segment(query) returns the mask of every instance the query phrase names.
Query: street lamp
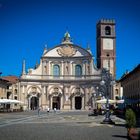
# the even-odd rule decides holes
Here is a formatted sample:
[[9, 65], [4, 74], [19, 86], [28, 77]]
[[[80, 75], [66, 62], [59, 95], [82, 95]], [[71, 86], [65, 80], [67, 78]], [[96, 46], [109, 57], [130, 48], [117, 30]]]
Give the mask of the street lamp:
[[93, 93], [92, 98], [94, 99], [94, 103], [92, 104], [94, 104], [93, 111], [93, 115], [95, 116], [99, 115], [97, 114], [96, 101], [96, 97], [98, 93]]
[[111, 74], [110, 74], [109, 70], [103, 69], [102, 70], [102, 82], [101, 80], [100, 84], [105, 87], [105, 91], [106, 101], [106, 111], [105, 118], [102, 123], [105, 124], [113, 124], [116, 123], [112, 121], [110, 117], [109, 102], [109, 93], [111, 93], [111, 87], [114, 83], [114, 81]]

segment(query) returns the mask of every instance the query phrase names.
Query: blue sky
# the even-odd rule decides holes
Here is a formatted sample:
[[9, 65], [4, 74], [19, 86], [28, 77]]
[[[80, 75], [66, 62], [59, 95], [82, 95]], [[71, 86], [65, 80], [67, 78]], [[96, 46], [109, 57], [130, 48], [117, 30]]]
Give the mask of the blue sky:
[[22, 67], [22, 60], [25, 59], [26, 61], [26, 69], [31, 68], [35, 66], [36, 61], [40, 62], [39, 61], [43, 51], [45, 44], [47, 44], [49, 49], [60, 43], [67, 28], [70, 33], [74, 43], [80, 45], [86, 49], [87, 43], [90, 43], [92, 52], [96, 59], [96, 24], [101, 18], [108, 19], [115, 19], [116, 23], [116, 70], [117, 78], [120, 78], [125, 71], [127, 70], [131, 71], [136, 65], [140, 63], [140, 9], [140, 0], [0, 0], [0, 65], [0, 70], [3, 76], [6, 75], [15, 75], [20, 76]]

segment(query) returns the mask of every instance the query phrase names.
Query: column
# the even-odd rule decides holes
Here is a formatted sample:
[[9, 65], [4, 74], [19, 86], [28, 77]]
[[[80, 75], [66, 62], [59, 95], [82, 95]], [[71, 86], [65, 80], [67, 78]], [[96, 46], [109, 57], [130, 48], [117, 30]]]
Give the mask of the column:
[[85, 75], [87, 75], [87, 61], [85, 61]]
[[65, 69], [66, 67], [66, 75], [69, 75], [70, 73], [70, 64], [68, 60], [66, 63]]
[[32, 109], [31, 108], [30, 105], [31, 97], [29, 97], [28, 100], [28, 110]]
[[84, 110], [85, 108], [85, 96], [82, 96], [82, 108], [80, 109]]
[[72, 61], [71, 68], [71, 74], [74, 75], [75, 75], [75, 71], [74, 73], [75, 67], [73, 66], [75, 66], [73, 62]]
[[53, 96], [50, 97], [49, 106], [52, 110], [53, 109], [52, 106], [52, 102]]
[[63, 109], [64, 102], [63, 101], [63, 96], [61, 96], [60, 99], [60, 109]]
[[62, 100], [61, 98], [62, 102], [62, 108], [60, 109], [64, 109], [65, 97], [65, 93], [66, 91], [65, 90], [66, 86], [65, 88], [64, 84], [63, 82], [62, 89], [62, 94], [61, 92], [62, 95], [61, 96]]
[[45, 73], [45, 62], [46, 61], [42, 60], [42, 75], [46, 74]]
[[44, 86], [42, 84], [41, 89], [42, 94], [40, 98], [41, 98], [41, 104], [43, 107], [44, 108], [45, 107], [44, 103], [45, 105], [44, 96]]
[[94, 66], [93, 68], [94, 62], [93, 64], [93, 59], [91, 59], [90, 64], [90, 74], [93, 74]]
[[49, 61], [49, 75], [52, 75], [51, 71], [52, 73], [52, 63], [53, 62]]
[[85, 97], [85, 109], [88, 109], [88, 105], [87, 104], [89, 100], [90, 96], [89, 98], [89, 90], [86, 86], [84, 91], [85, 93], [84, 99]]
[[61, 61], [61, 75], [64, 75], [64, 61]]
[[75, 97], [76, 96], [72, 97], [72, 110], [75, 110]]
[[48, 107], [51, 108], [50, 101], [49, 95], [47, 99], [46, 98], [47, 102], [46, 102]]
[[73, 75], [73, 62], [71, 60], [70, 65], [70, 71], [69, 75]]
[[18, 89], [17, 94], [21, 94], [23, 92], [22, 89], [23, 87], [20, 83], [20, 88], [18, 84]]
[[85, 75], [85, 64], [83, 60], [82, 67], [82, 74]]
[[27, 106], [27, 98], [26, 100], [27, 92], [27, 84], [24, 88], [24, 102]]

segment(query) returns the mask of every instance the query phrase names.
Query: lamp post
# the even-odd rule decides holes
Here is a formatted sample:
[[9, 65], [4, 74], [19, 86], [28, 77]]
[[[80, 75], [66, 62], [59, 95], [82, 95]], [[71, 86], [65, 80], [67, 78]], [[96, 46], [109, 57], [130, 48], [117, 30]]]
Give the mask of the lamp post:
[[111, 85], [115, 84], [114, 83], [112, 76], [109, 71], [110, 70], [102, 69], [102, 82], [101, 80], [100, 84], [105, 87], [106, 102], [106, 111], [105, 118], [102, 123], [105, 124], [114, 124], [116, 123], [112, 121], [110, 117], [109, 101], [109, 94], [111, 91]]

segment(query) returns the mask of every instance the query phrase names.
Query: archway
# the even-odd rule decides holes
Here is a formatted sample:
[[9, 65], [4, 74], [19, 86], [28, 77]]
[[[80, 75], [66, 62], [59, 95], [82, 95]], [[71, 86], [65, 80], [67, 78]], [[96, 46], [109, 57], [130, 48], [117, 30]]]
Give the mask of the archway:
[[55, 96], [56, 97], [53, 97], [52, 106], [53, 110], [55, 107], [56, 109], [60, 109], [60, 97], [59, 96]]
[[36, 110], [39, 106], [39, 101], [38, 97], [34, 96], [32, 98], [31, 96], [30, 102], [30, 106], [31, 110]]
[[82, 107], [82, 97], [78, 96], [79, 97], [75, 97], [75, 109], [80, 110]]

